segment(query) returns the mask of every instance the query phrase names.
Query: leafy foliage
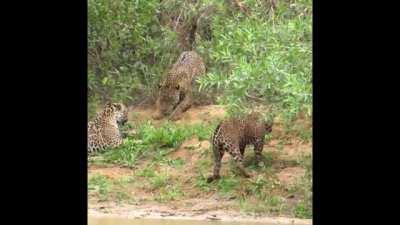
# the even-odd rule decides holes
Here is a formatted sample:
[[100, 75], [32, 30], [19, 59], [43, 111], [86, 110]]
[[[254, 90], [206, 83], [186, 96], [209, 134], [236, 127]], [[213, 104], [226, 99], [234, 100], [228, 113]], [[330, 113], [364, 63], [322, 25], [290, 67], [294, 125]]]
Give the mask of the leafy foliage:
[[176, 35], [172, 32], [160, 26], [157, 17], [159, 1], [153, 0], [146, 1], [128, 0], [117, 0], [113, 1], [103, 0], [88, 0], [89, 9], [88, 12], [89, 29], [88, 52], [88, 77], [89, 101], [104, 101], [108, 100], [129, 101], [135, 100], [134, 98], [135, 94], [151, 95], [150, 90], [159, 79], [162, 72], [166, 66], [172, 63], [174, 56], [178, 54], [176, 47]]
[[266, 105], [275, 105], [274, 109], [288, 119], [292, 119], [300, 112], [305, 112], [309, 117], [311, 113], [312, 97], [311, 92], [312, 83], [311, 62], [312, 58], [311, 39], [311, 14], [297, 14], [301, 5], [305, 9], [311, 9], [311, 1], [303, 1], [299, 3], [293, 3], [291, 7], [283, 3], [279, 3], [273, 16], [266, 15], [259, 1], [247, 1], [250, 8], [254, 9], [252, 15], [244, 17], [240, 14], [232, 17], [216, 16], [213, 23], [214, 40], [210, 43], [200, 45], [198, 49], [211, 49], [209, 53], [213, 64], [209, 66], [209, 72], [206, 76], [199, 79], [200, 88], [216, 87], [224, 89], [224, 93], [219, 99], [220, 104], [227, 104], [230, 112], [235, 113], [254, 107], [253, 99]]
[[211, 40], [196, 35], [195, 50], [201, 54], [207, 65], [207, 75], [199, 79], [200, 89], [205, 91], [218, 90], [218, 103], [226, 105], [232, 114], [239, 113], [252, 108], [257, 104], [272, 105], [275, 112], [289, 121], [300, 113], [310, 116], [312, 107], [312, 4], [311, 0], [290, 1], [292, 0], [277, 1], [276, 7], [271, 6], [270, 1], [250, 0], [240, 1], [250, 9], [250, 14], [245, 14], [238, 10], [231, 10], [228, 1], [216, 0], [190, 1], [167, 0], [159, 1], [117, 0], [113, 1], [99, 0], [89, 0], [89, 74], [89, 113], [96, 104], [109, 100], [129, 102], [141, 101], [148, 98], [154, 99], [156, 85], [165, 71], [174, 61], [183, 49], [180, 46], [180, 33], [186, 32], [178, 26], [194, 22], [202, 8], [212, 5], [217, 9], [206, 21], [213, 32]]

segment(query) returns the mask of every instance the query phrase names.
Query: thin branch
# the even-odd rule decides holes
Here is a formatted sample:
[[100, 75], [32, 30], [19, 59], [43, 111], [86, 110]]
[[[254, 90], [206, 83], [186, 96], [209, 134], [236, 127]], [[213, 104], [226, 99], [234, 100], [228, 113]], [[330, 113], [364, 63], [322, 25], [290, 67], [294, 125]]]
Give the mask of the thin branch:
[[176, 29], [180, 20], [181, 15], [182, 13], [182, 9], [179, 14], [177, 19], [176, 20], [175, 25], [173, 30], [177, 31], [176, 30]]
[[245, 96], [256, 101], [260, 102], [264, 102], [264, 99], [254, 96], [250, 95], [246, 93]]

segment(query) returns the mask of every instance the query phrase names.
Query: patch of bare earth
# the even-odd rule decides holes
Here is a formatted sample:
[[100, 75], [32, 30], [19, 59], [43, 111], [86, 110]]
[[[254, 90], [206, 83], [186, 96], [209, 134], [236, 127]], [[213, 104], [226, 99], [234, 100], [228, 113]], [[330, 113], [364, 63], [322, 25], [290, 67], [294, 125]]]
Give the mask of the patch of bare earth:
[[289, 186], [295, 184], [297, 180], [305, 175], [305, 169], [300, 167], [289, 167], [284, 169], [277, 174], [278, 179], [280, 182]]
[[[168, 156], [167, 157], [168, 159], [175, 160], [180, 159], [184, 161], [184, 164], [181, 168], [167, 167], [168, 174], [178, 183], [180, 184], [181, 189], [185, 194], [185, 199], [189, 198], [189, 202], [202, 203], [206, 201], [209, 197], [209, 195], [200, 191], [195, 187], [194, 183], [197, 176], [196, 171], [197, 162], [201, 159], [203, 151], [209, 151], [210, 143], [207, 141], [199, 141], [197, 137], [184, 141], [179, 148]], [[180, 208], [184, 208], [187, 206], [187, 202], [183, 201], [176, 201], [173, 204]]]
[[184, 124], [191, 124], [207, 122], [211, 122], [212, 120], [225, 118], [226, 114], [226, 113], [223, 107], [224, 106], [216, 105], [209, 105], [205, 106], [200, 106], [191, 108], [186, 112], [183, 115], [182, 119], [178, 121], [177, 122], [177, 123]]
[[306, 155], [311, 155], [312, 153], [312, 143], [310, 142], [303, 142], [299, 140], [293, 140], [289, 143], [282, 144], [280, 140], [274, 139], [268, 143], [264, 146], [264, 150], [273, 152], [275, 154], [279, 155], [278, 157], [283, 160], [295, 160], [300, 157]]
[[[225, 117], [226, 113], [223, 106], [217, 105], [208, 105], [204, 106], [196, 106], [189, 109], [183, 114], [181, 119], [174, 123], [181, 124], [188, 124], [188, 125], [192, 124], [205, 122], [209, 122], [215, 119], [221, 119]], [[152, 116], [156, 114], [156, 110], [154, 106], [143, 106], [135, 108], [128, 113], [128, 120], [134, 123], [141, 123], [151, 119], [155, 124], [159, 124], [165, 122], [166, 120], [165, 118], [161, 120], [152, 120]]]
[[[298, 225], [311, 225], [313, 220], [307, 219], [300, 219], [280, 217], [269, 217], [257, 215], [243, 214], [236, 211], [222, 210], [207, 211], [199, 210], [189, 210], [181, 209], [177, 210], [177, 208], [173, 206], [165, 205], [143, 204], [139, 205], [117, 204], [110, 202], [105, 202], [94, 206], [89, 205], [88, 211], [89, 217], [100, 218], [109, 217], [131, 219], [139, 219], [143, 218], [148, 219], [158, 219], [181, 220], [208, 221], [239, 222], [275, 224], [286, 225], [284, 224]], [[218, 202], [212, 202], [213, 206], [218, 205]]]
[[88, 169], [88, 171], [89, 177], [96, 174], [97, 175], [101, 175], [111, 179], [118, 179], [123, 177], [130, 176], [133, 174], [133, 170], [132, 169], [124, 168], [116, 166], [111, 166], [113, 167], [108, 166], [98, 165], [90, 165]]

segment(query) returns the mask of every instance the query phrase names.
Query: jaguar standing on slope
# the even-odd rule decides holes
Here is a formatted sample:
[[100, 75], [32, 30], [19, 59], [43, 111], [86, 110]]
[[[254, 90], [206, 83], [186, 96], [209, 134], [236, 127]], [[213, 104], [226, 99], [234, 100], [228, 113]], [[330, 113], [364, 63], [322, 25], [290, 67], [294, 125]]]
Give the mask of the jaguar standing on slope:
[[177, 120], [181, 118], [183, 112], [184, 112], [190, 108], [192, 104], [192, 91], [196, 77], [205, 74], [206, 68], [202, 59], [195, 51], [184, 51], [179, 57], [177, 61], [168, 72], [165, 78], [159, 86], [159, 95], [156, 104], [157, 112], [153, 119], [160, 119], [164, 117], [167, 117], [172, 120]]
[[262, 152], [265, 140], [265, 135], [272, 132], [272, 122], [267, 122], [257, 113], [253, 113], [243, 118], [231, 118], [221, 122], [217, 127], [213, 135], [212, 139], [214, 158], [214, 166], [213, 175], [208, 178], [206, 182], [212, 182], [212, 181], [220, 178], [221, 161], [225, 152], [228, 152], [234, 159], [240, 171], [246, 177], [250, 177], [249, 173], [245, 170], [243, 163], [243, 158], [246, 145], [252, 144], [254, 147], [256, 164], [260, 163], [262, 156]]
[[127, 122], [128, 118], [128, 109], [121, 103], [107, 103], [102, 111], [97, 114], [96, 118], [88, 123], [88, 150], [89, 154], [101, 151], [107, 148], [113, 148], [119, 146], [122, 142], [124, 135], [120, 130], [121, 126]]

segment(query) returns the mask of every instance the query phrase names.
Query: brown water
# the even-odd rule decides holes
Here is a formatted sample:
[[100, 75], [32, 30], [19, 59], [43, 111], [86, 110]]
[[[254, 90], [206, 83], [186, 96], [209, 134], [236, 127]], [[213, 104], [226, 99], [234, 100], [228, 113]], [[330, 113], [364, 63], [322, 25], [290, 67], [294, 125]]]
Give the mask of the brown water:
[[212, 221], [208, 221], [188, 220], [179, 220], [157, 219], [135, 219], [113, 218], [109, 217], [99, 218], [89, 217], [88, 225], [262, 225], [277, 225], [272, 223], [248, 222], [234, 222]]

